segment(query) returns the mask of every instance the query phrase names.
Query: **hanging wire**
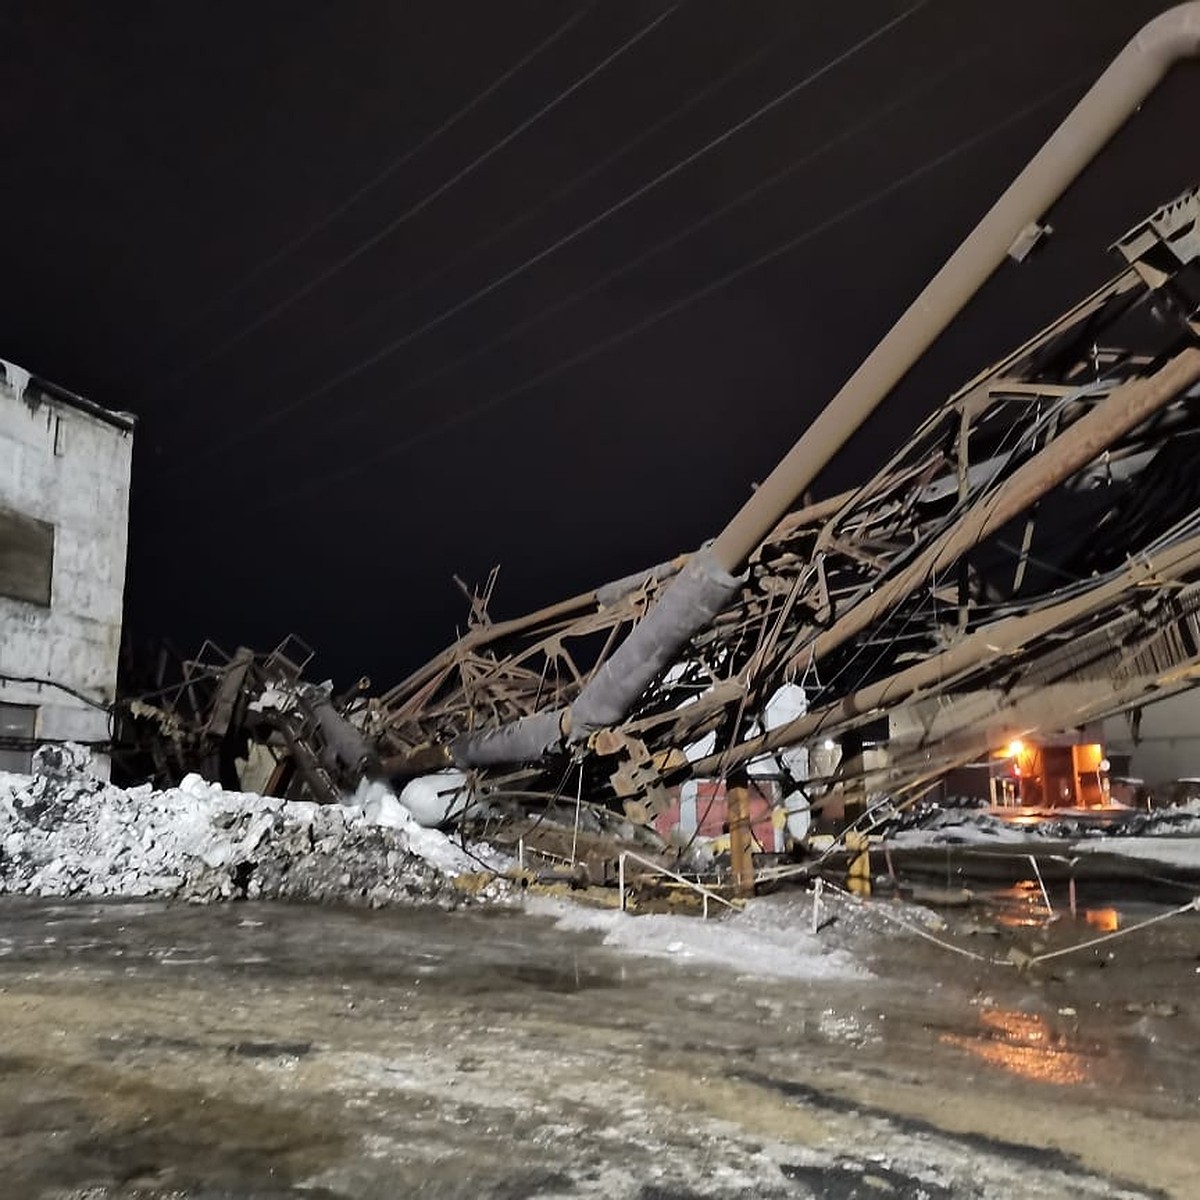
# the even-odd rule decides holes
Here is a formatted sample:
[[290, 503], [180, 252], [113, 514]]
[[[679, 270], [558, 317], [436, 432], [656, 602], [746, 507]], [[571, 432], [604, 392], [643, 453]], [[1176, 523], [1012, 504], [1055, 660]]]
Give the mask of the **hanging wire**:
[[405, 451], [471, 421], [572, 368], [593, 359], [694, 304], [713, 295], [745, 275], [869, 209], [919, 179], [1016, 124], [1078, 86], [1078, 78], [1057, 86], [1030, 104], [927, 161], [865, 197], [666, 306], [515, 385], [471, 405], [436, 424], [427, 427], [345, 467], [309, 478], [301, 487], [263, 497], [264, 507], [275, 507], [364, 472], [368, 468], [391, 459]]
[[[400, 392], [387, 398], [391, 404], [476, 360], [583, 301], [751, 201], [805, 167], [857, 137], [918, 98], [933, 91], [948, 78], [964, 68], [965, 62], [959, 62], [881, 107], [701, 217], [600, 276], [592, 282], [502, 331], [499, 335], [411, 380]], [[204, 450], [192, 462], [203, 461], [273, 425], [314, 400], [324, 396], [408, 345], [411, 335], [404, 335], [280, 406], [248, 422]], [[366, 418], [371, 412], [358, 404], [358, 413], [350, 420]]]
[[391, 159], [376, 175], [350, 193], [306, 229], [251, 267], [222, 292], [199, 309], [178, 332], [186, 332], [200, 324], [209, 313], [222, 306], [241, 293], [273, 266], [310, 241], [356, 204], [375, 190], [477, 108], [539, 56], [558, 41], [596, 7], [596, 0], [591, 0], [571, 16], [465, 104], [395, 158]]
[[[530, 224], [548, 209], [567, 197], [683, 115], [780, 48], [780, 41], [776, 39], [736, 62], [734, 66], [585, 170], [575, 176], [534, 205], [523, 209], [507, 222], [396, 293], [385, 297], [378, 303], [370, 305], [337, 332], [331, 340], [338, 341], [386, 309], [411, 297], [446, 276], [449, 272], [517, 230]], [[276, 424], [284, 416], [375, 363], [378, 359], [372, 358], [352, 365], [348, 370], [280, 408], [263, 414], [224, 440], [223, 445], [234, 444], [263, 428]], [[495, 340], [437, 371], [448, 371], [501, 343], [504, 338]], [[433, 375], [427, 375], [409, 385], [408, 391], [430, 381]], [[268, 378], [285, 376], [292, 367], [285, 365]], [[537, 314], [547, 316], [559, 310], [559, 305]], [[508, 329], [507, 335], [516, 334], [528, 325]], [[796, 167], [810, 160], [796, 160]], [[688, 227], [693, 233], [701, 223]], [[630, 260], [631, 270], [633, 264], [644, 260]]]
[[630, 49], [639, 43], [672, 15], [680, 7], [677, 2], [669, 7], [561, 92], [467, 164], [349, 252], [333, 262], [303, 285], [289, 293], [247, 324], [167, 379], [163, 387], [173, 388], [196, 371], [224, 354], [303, 299], [387, 238], [509, 145], [541, 119], [563, 103]]

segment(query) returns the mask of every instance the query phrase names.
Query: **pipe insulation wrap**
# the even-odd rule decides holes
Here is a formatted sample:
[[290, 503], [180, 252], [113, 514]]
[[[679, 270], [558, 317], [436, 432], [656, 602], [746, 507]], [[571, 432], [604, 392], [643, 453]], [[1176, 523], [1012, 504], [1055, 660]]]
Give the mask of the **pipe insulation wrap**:
[[462, 734], [450, 743], [450, 753], [453, 763], [461, 769], [504, 765], [535, 761], [561, 748], [563, 739], [561, 726], [562, 710], [552, 710], [532, 714], [498, 728]]
[[644, 691], [673, 661], [678, 652], [697, 631], [707, 626], [744, 582], [744, 577], [733, 576], [716, 562], [708, 548], [693, 556], [654, 606], [612, 655], [589, 680], [570, 709], [569, 739], [573, 742], [584, 741], [597, 730], [619, 724]]
[[596, 603], [602, 608], [610, 607], [649, 582], [661, 583], [677, 574], [681, 567], [681, 559], [675, 559], [631, 575], [626, 576], [597, 588], [595, 592]]
[[[460, 735], [451, 744], [451, 757], [459, 768], [491, 766], [533, 761], [564, 747], [564, 741], [581, 742], [598, 730], [618, 724], [651, 683], [673, 662], [676, 655], [696, 631], [703, 628], [718, 614], [744, 581], [721, 568], [706, 549], [693, 555], [651, 611], [585, 685], [569, 711], [556, 710], [533, 714], [503, 727]], [[564, 739], [564, 718], [568, 728]]]

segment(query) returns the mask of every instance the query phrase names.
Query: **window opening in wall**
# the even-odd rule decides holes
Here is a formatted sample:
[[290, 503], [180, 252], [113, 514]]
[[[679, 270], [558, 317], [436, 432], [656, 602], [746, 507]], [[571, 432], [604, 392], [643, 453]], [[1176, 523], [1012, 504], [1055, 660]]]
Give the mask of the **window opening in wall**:
[[0, 771], [28, 774], [32, 771], [32, 756], [37, 710], [34, 706], [0, 703]]
[[56, 415], [54, 426], [53, 451], [55, 456], [63, 456], [66, 451], [66, 424], [61, 416]]
[[55, 531], [53, 525], [24, 515], [0, 509], [0, 595], [48, 607], [51, 602], [51, 589]]

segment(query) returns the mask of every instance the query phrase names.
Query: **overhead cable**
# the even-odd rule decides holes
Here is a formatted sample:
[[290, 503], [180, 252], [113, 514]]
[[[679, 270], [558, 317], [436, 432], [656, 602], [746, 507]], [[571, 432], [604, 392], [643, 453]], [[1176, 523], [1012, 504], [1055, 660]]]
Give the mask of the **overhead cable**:
[[964, 140], [865, 197], [666, 306], [515, 385], [482, 400], [347, 467], [312, 478], [299, 488], [265, 498], [270, 506], [289, 501], [323, 486], [358, 474], [409, 449], [467, 423], [572, 368], [594, 358], [719, 291], [754, 270], [778, 258], [884, 200], [911, 183], [1011, 127], [1079, 85], [1082, 75], [1057, 87], [988, 128]]
[[274, 411], [280, 416], [335, 387], [393, 354], [574, 242], [612, 216], [620, 212], [651, 191], [675, 176], [850, 59], [931, 2], [931, 0], [918, 0], [913, 5], [883, 24], [707, 142], [577, 227], [429, 320], [388, 343], [325, 383]]
[[643, 27], [538, 110], [379, 230], [325, 268], [303, 285], [289, 293], [247, 324], [171, 377], [166, 386], [172, 386], [239, 344], [359, 259], [496, 155], [651, 33], [680, 7], [676, 2]]
[[[963, 68], [964, 63], [957, 63], [903, 95], [888, 102], [837, 134], [803, 154], [718, 207], [603, 274], [590, 283], [506, 329], [500, 334], [412, 380], [392, 400], [409, 394], [468, 364], [582, 301], [745, 205], [798, 171], [852, 140], [914, 100], [934, 90], [950, 76]], [[279, 408], [248, 424], [217, 443], [220, 450], [292, 413], [304, 404], [325, 394], [380, 360], [374, 353]]]
[[[529, 225], [551, 207], [567, 197], [702, 102], [780, 48], [780, 39], [773, 40], [739, 60], [728, 70], [648, 125], [641, 127], [638, 133], [551, 192], [535, 204], [522, 209], [510, 220], [453, 255], [447, 260], [398, 292], [370, 305], [335, 333], [334, 339], [342, 338], [387, 308], [398, 304], [445, 277], [451, 271], [519, 229]], [[316, 396], [310, 392], [280, 409], [272, 410], [242, 426], [219, 443], [219, 448], [242, 442], [258, 430], [274, 424]], [[286, 375], [288, 368], [285, 364], [275, 375]], [[212, 453], [213, 449], [206, 447], [203, 458]]]
[[273, 266], [310, 241], [361, 200], [374, 191], [469, 114], [561, 38], [595, 7], [595, 0], [576, 12], [461, 107], [383, 167], [377, 174], [350, 193], [307, 228], [257, 263], [194, 314], [184, 330], [194, 328], [213, 310], [222, 306], [241, 293]]

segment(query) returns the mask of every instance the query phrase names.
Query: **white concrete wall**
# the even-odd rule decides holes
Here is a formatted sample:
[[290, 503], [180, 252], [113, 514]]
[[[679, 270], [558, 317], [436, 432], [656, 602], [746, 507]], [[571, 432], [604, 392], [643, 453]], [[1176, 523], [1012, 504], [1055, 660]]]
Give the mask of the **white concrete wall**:
[[[50, 608], [0, 596], [0, 675], [39, 677], [62, 683], [105, 705], [114, 699], [120, 642], [127, 543], [132, 434], [56, 399], [45, 399], [31, 405], [29, 393], [20, 398], [0, 372], [0, 506], [55, 525], [55, 540]], [[0, 682], [0, 701], [38, 706], [37, 737], [103, 740], [109, 733], [106, 714], [56, 689]]]
[[1190, 689], [1143, 707], [1138, 742], [1134, 743], [1129, 716], [1121, 715], [1105, 721], [1105, 738], [1109, 754], [1130, 754], [1130, 775], [1144, 780], [1151, 785], [1176, 779], [1200, 777], [1200, 689]]

